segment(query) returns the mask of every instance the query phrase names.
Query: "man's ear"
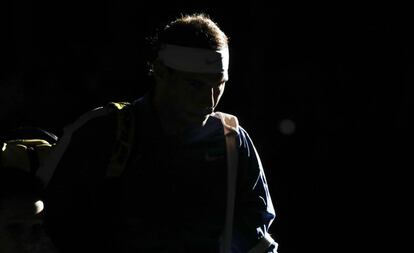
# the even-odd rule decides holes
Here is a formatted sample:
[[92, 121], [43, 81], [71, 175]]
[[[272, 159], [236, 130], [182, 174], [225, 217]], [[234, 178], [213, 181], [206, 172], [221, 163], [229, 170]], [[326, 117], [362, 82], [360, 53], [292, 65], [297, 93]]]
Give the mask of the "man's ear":
[[169, 73], [169, 72], [166, 66], [159, 60], [155, 60], [153, 66], [153, 73], [154, 77], [157, 82], [165, 82], [167, 77], [168, 77]]

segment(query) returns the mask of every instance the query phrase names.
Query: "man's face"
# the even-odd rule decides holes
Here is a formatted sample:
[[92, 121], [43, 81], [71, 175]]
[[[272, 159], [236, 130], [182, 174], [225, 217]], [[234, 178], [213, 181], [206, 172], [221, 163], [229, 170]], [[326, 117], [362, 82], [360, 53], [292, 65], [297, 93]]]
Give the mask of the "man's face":
[[163, 90], [165, 88], [164, 107], [168, 107], [168, 110], [174, 117], [184, 128], [199, 127], [204, 125], [208, 117], [215, 109], [224, 91], [226, 79], [223, 74], [219, 73], [207, 74], [195, 73], [173, 70], [175, 71], [169, 73], [166, 81], [163, 85]]

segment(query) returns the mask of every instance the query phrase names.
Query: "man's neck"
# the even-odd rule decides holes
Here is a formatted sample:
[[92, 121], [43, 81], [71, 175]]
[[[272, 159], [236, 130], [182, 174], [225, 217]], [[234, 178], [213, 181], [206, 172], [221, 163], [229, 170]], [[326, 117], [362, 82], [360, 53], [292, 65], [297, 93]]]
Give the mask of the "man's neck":
[[159, 122], [164, 133], [165, 134], [169, 136], [182, 134], [185, 130], [185, 128], [176, 117], [175, 113], [167, 106], [163, 105], [160, 101], [157, 101], [157, 97], [155, 95], [152, 100], [152, 105], [155, 115]]

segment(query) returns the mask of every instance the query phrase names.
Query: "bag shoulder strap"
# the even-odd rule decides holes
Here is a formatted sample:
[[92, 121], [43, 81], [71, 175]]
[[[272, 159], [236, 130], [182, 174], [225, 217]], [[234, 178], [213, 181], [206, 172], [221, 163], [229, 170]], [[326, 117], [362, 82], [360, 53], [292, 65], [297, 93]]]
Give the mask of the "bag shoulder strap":
[[[117, 103], [111, 102], [104, 106], [96, 108], [82, 115], [74, 122], [64, 127], [64, 131], [63, 135], [52, 151], [51, 154], [43, 165], [42, 164], [36, 174], [42, 181], [46, 187], [49, 183], [53, 175], [58, 164], [69, 145], [73, 134], [79, 129], [92, 120], [108, 115], [115, 112], [116, 114], [117, 121], [115, 145], [121, 142], [117, 140], [129, 140], [128, 135], [125, 139], [123, 133], [129, 132], [121, 129], [128, 128], [123, 124], [130, 119], [133, 120], [133, 118], [127, 116], [131, 110], [126, 110], [130, 107], [128, 102], [121, 102]], [[111, 160], [116, 160], [111, 163], [109, 174], [116, 174], [120, 165], [116, 161], [122, 161], [122, 159], [115, 158], [120, 154], [118, 152]]]
[[121, 176], [125, 168], [130, 154], [132, 149], [135, 132], [135, 119], [131, 104], [127, 102], [112, 102], [108, 104], [116, 110], [117, 117], [116, 135], [111, 157], [108, 165], [107, 170], [106, 177], [117, 177]]

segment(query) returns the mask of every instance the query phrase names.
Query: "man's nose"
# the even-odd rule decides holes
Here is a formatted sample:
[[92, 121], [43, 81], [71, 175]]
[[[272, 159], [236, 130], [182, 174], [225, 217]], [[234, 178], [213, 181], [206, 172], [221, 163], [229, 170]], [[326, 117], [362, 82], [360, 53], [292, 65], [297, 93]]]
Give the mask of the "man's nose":
[[205, 97], [206, 102], [205, 106], [207, 107], [205, 108], [209, 110], [215, 107], [216, 100], [215, 95], [215, 89], [213, 88], [208, 88], [206, 92], [206, 99]]

